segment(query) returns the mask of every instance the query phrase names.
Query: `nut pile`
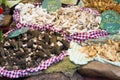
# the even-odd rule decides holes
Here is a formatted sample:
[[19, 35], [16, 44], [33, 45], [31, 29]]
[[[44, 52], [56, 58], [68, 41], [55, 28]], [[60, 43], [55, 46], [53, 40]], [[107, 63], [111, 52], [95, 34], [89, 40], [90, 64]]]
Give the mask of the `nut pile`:
[[13, 70], [24, 69], [32, 67], [36, 67], [37, 66], [43, 61], [50, 58], [50, 57], [59, 55], [60, 54], [62, 50], [67, 50], [69, 46], [69, 43], [65, 40], [63, 36], [57, 33], [49, 31], [45, 31], [41, 32], [37, 30], [33, 31], [28, 31], [28, 32], [14, 38], [10, 38], [12, 39], [7, 38], [3, 41], [1, 42], [0, 49], [0, 63], [1, 67], [3, 67], [9, 70]]
[[35, 7], [35, 6], [29, 3], [25, 4], [24, 4], [21, 3], [16, 6], [16, 9], [20, 10], [20, 21], [21, 23], [38, 24], [40, 25], [51, 24], [57, 29], [63, 29], [71, 33], [80, 32], [84, 32], [92, 30], [96, 30], [99, 29], [99, 25], [101, 21], [101, 17], [91, 13], [88, 11], [82, 11], [80, 6], [74, 6], [66, 7], [62, 7], [55, 12], [46, 12], [48, 11], [44, 9], [40, 6]]

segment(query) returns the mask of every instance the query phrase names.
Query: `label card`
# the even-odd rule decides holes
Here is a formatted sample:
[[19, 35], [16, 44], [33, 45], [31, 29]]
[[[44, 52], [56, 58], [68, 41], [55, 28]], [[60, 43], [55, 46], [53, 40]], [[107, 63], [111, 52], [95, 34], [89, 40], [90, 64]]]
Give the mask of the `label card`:
[[119, 32], [120, 28], [120, 23], [116, 22], [109, 22], [111, 23], [107, 22], [109, 23], [105, 22], [102, 22], [100, 25], [101, 28], [105, 30], [109, 33], [114, 34]]
[[42, 4], [42, 8], [47, 9], [49, 11], [55, 11], [61, 7], [61, 1], [59, 0], [44, 0]]
[[106, 22], [107, 21], [113, 22], [112, 21], [119, 19], [119, 14], [115, 11], [111, 10], [107, 10], [105, 11], [101, 14], [102, 20], [102, 21]]
[[113, 34], [118, 33], [120, 30], [120, 18], [119, 14], [115, 11], [111, 10], [106, 10], [108, 11], [105, 11], [101, 14], [102, 20], [100, 24], [100, 28], [106, 30], [108, 33]]
[[11, 38], [19, 36], [19, 35], [24, 33], [28, 31], [30, 29], [27, 27], [23, 27], [23, 28], [13, 31], [15, 32], [10, 33], [8, 37]]

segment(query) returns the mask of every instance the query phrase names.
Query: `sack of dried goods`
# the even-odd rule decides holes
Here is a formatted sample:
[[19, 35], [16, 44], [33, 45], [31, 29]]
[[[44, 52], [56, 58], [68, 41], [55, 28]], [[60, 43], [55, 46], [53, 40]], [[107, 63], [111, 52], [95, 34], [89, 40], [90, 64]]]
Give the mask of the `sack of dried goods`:
[[67, 48], [68, 50], [69, 44], [67, 40], [65, 40], [64, 36], [56, 32], [55, 32], [48, 30], [30, 30], [29, 27], [24, 27], [20, 28], [14, 29], [3, 35], [4, 36], [1, 42], [0, 49], [0, 75], [3, 76], [11, 78], [15, 78], [22, 77], [34, 74], [34, 73], [38, 73], [43, 70], [46, 69], [53, 64], [58, 62], [64, 58], [67, 54], [66, 53]]

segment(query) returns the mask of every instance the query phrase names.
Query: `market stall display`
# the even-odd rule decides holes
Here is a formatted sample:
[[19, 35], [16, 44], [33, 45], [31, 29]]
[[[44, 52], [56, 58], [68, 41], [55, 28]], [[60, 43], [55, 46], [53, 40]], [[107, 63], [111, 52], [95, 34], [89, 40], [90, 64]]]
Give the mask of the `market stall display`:
[[[0, 75], [3, 76], [11, 78], [16, 78], [20, 77], [31, 76], [32, 74], [36, 74], [41, 72], [46, 73], [62, 72], [62, 73], [66, 74], [66, 70], [67, 71], [71, 73], [70, 75], [71, 75], [79, 68], [77, 67], [81, 68], [81, 64], [83, 67], [93, 61], [96, 61], [104, 63], [111, 64], [115, 66], [120, 66], [120, 39], [119, 35], [120, 25], [119, 21], [120, 21], [119, 13], [119, 3], [116, 2], [112, 0], [108, 0], [107, 2], [103, 0], [93, 0], [95, 1], [84, 0], [78, 5], [68, 5], [63, 7], [60, 1], [54, 0], [45, 0], [41, 3], [20, 3], [15, 6], [13, 17], [15, 24], [16, 28], [10, 30], [2, 36], [3, 38], [1, 42], [0, 49]], [[113, 7], [118, 7], [117, 10]], [[83, 7], [81, 7], [81, 3], [82, 5]], [[83, 5], [85, 2], [84, 7]], [[85, 7], [90, 7], [88, 8]]]

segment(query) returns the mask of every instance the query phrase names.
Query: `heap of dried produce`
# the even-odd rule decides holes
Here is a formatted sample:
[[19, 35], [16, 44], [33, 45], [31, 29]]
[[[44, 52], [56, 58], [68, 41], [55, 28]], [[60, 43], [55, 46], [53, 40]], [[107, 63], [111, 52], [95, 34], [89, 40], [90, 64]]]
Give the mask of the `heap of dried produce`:
[[17, 7], [15, 8], [20, 10], [20, 22], [23, 23], [36, 24], [43, 25], [47, 24], [51, 24], [57, 29], [61, 29], [59, 30], [63, 29], [71, 33], [78, 32], [83, 32], [93, 30], [99, 29], [99, 25], [101, 21], [101, 17], [92, 13], [88, 11], [82, 11], [80, 6], [74, 6], [66, 7], [62, 7], [55, 12], [46, 12], [48, 11], [44, 9], [40, 6], [34, 7], [34, 5], [30, 4], [24, 4], [20, 3], [20, 4], [16, 6]]
[[79, 51], [82, 53], [86, 53], [88, 56], [88, 58], [93, 58], [99, 56], [108, 60], [113, 61], [113, 62], [120, 61], [120, 56], [119, 58], [120, 54], [119, 55], [120, 51], [120, 41], [114, 42], [116, 41], [111, 40], [107, 40], [104, 44], [102, 43], [96, 43], [98, 44], [91, 43], [93, 44], [89, 43], [89, 45], [84, 45], [86, 46], [81, 47]]
[[14, 38], [10, 38], [9, 40], [9, 38], [1, 42], [0, 49], [0, 66], [5, 68], [9, 70], [24, 69], [38, 66], [41, 62], [54, 56], [56, 56], [60, 54], [62, 50], [67, 50], [69, 46], [69, 43], [65, 40], [63, 36], [57, 33], [49, 31], [41, 32], [36, 30], [34, 31], [28, 31], [27, 33], [21, 34], [21, 35]]
[[100, 11], [101, 12], [105, 11], [106, 10], [114, 10], [118, 12], [120, 15], [120, 4], [118, 3], [114, 0], [83, 0], [83, 2], [84, 2], [86, 7], [93, 8], [94, 8]]
[[57, 16], [56, 16], [54, 21], [51, 23], [53, 24], [55, 28], [64, 29], [69, 32], [71, 33], [80, 32], [84, 32], [92, 30], [96, 30], [99, 29], [99, 25], [101, 21], [101, 17], [93, 14], [88, 11], [82, 11], [79, 6], [72, 6], [68, 7], [64, 7], [66, 8], [61, 7], [57, 12]]

